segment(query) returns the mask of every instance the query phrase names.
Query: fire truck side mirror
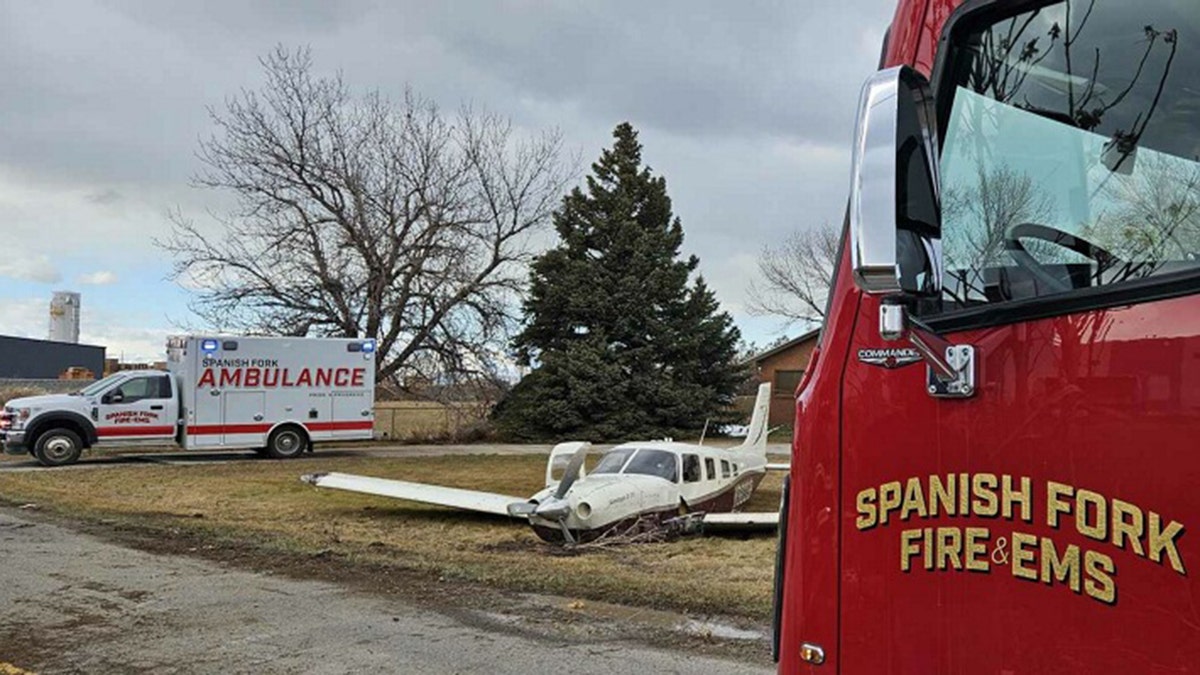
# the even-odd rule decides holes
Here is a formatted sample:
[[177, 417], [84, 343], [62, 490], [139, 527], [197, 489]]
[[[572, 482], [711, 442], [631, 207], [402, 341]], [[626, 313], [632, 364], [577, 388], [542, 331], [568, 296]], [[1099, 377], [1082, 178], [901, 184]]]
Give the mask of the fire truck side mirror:
[[867, 293], [903, 293], [920, 296], [936, 296], [941, 293], [940, 190], [937, 161], [937, 139], [932, 94], [926, 78], [906, 65], [880, 71], [867, 80], [862, 90], [853, 148], [849, 219], [852, 263], [856, 284]]

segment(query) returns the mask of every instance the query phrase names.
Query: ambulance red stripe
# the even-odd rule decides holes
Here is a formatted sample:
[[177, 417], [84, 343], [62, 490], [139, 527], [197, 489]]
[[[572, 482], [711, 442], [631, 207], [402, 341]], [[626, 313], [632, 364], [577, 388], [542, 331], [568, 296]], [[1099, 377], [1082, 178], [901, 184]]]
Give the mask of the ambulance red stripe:
[[142, 426], [123, 425], [117, 426], [98, 427], [96, 431], [98, 437], [154, 436], [169, 436], [174, 434], [175, 427], [170, 425]]
[[[268, 432], [275, 425], [270, 423], [254, 423], [252, 424], [211, 425], [191, 425], [187, 429], [189, 435], [245, 434]], [[374, 425], [372, 421], [335, 421], [331, 422], [315, 422], [302, 425], [310, 432], [327, 431], [371, 430]]]

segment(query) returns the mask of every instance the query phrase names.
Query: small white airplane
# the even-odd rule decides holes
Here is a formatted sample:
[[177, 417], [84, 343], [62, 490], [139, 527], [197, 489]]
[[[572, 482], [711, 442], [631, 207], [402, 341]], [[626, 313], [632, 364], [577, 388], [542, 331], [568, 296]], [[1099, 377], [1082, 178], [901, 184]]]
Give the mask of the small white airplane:
[[622, 443], [604, 453], [590, 473], [583, 466], [592, 446], [585, 442], [560, 443], [553, 448], [547, 465], [545, 488], [525, 500], [518, 497], [411, 482], [337, 473], [303, 475], [302, 480], [317, 487], [338, 489], [525, 519], [540, 538], [553, 543], [578, 543], [621, 531], [639, 522], [660, 523], [682, 516], [701, 520], [704, 531], [771, 529], [778, 527], [778, 512], [742, 513], [737, 511], [749, 500], [768, 469], [788, 469], [786, 464], [768, 464], [766, 452], [770, 383], [759, 386], [747, 437], [741, 445], [728, 449], [660, 440]]

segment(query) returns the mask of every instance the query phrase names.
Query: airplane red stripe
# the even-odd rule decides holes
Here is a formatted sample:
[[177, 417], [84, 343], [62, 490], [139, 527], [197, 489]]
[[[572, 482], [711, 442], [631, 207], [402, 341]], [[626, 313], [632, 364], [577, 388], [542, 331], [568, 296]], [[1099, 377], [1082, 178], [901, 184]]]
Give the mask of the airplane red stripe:
[[98, 437], [111, 437], [115, 436], [119, 437], [132, 436], [156, 436], [160, 435], [165, 436], [173, 435], [175, 430], [175, 426], [135, 426], [131, 425], [127, 426], [119, 426], [97, 427], [96, 432]]
[[[242, 434], [259, 433], [266, 433], [272, 428], [273, 424], [255, 423], [253, 424], [210, 425], [199, 425], [189, 426], [187, 430], [190, 435]], [[335, 431], [372, 430], [374, 425], [372, 421], [341, 421], [339, 422], [315, 422], [302, 425], [310, 432], [321, 431]]]

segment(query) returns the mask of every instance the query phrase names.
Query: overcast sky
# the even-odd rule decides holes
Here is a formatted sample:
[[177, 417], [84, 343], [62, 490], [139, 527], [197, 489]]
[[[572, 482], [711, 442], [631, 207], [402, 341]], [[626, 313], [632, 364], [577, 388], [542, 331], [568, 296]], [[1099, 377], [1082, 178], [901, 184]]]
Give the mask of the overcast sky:
[[83, 292], [83, 341], [107, 346], [112, 357], [159, 359], [166, 335], [196, 321], [187, 309], [188, 291], [166, 280], [171, 262], [151, 241], [168, 229], [167, 211], [177, 208], [197, 218], [223, 205], [221, 195], [190, 187], [198, 139], [213, 132], [205, 106], [220, 106], [227, 96], [263, 82], [257, 59], [278, 44], [311, 47], [318, 72], [342, 71], [350, 85], [400, 96], [406, 84], [451, 110], [465, 101], [507, 115], [522, 129], [560, 128], [581, 159], [580, 176], [610, 141], [614, 125], [629, 120], [639, 131], [647, 164], [664, 177], [686, 234], [685, 250], [701, 257], [701, 271], [750, 341], [766, 342], [781, 333], [781, 321], [747, 316], [744, 308], [758, 250], [796, 229], [840, 220], [845, 206], [854, 107], [861, 82], [875, 68], [895, 0], [817, 0], [778, 2], [428, 2], [221, 1], [0, 2], [0, 334], [46, 337], [49, 298], [55, 289]]

